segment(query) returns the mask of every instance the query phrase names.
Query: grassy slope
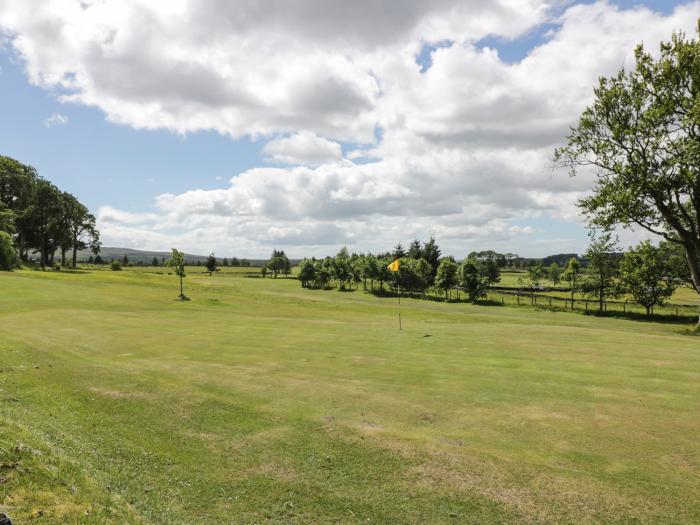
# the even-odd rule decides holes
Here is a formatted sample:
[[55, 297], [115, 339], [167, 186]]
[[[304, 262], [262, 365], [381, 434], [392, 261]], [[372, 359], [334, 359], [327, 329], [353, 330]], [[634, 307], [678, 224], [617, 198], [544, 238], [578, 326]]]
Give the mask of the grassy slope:
[[700, 417], [700, 339], [680, 334], [677, 326], [588, 317], [569, 313], [404, 300], [401, 304], [405, 331], [396, 331], [396, 303], [364, 294], [302, 290], [294, 280], [249, 279], [231, 270], [213, 276], [192, 273], [185, 282], [191, 303], [176, 302], [176, 277], [131, 270], [122, 272], [46, 273], [26, 271], [0, 275], [0, 506], [23, 523], [55, 521], [86, 523], [224, 523], [282, 522], [301, 523], [482, 523], [486, 521], [700, 522]]

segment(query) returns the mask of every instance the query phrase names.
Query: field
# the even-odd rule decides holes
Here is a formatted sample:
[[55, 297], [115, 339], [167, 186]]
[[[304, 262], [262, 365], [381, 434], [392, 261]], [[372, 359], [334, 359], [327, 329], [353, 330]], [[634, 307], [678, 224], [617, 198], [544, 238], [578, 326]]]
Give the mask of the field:
[[397, 330], [397, 300], [353, 292], [305, 290], [293, 279], [261, 279], [230, 268], [211, 277], [194, 267], [184, 283], [192, 302], [177, 302], [177, 278], [161, 269], [128, 269], [124, 271], [43, 272], [26, 270], [0, 275], [0, 505], [17, 523], [442, 523], [688, 523], [700, 521], [700, 340], [688, 334], [684, 325], [598, 317], [525, 308], [455, 304], [405, 299], [401, 303], [404, 331]]

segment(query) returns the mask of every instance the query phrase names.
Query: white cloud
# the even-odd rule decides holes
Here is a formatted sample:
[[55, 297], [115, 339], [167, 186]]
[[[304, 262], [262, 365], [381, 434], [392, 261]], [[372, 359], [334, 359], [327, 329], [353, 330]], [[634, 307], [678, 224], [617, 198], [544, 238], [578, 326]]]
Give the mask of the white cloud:
[[[457, 256], [480, 244], [489, 247], [527, 237], [526, 248], [540, 232], [527, 223], [536, 219], [578, 220], [575, 201], [590, 188], [590, 174], [572, 179], [551, 169], [551, 155], [590, 100], [596, 79], [633, 63], [632, 50], [640, 41], [653, 50], [676, 29], [693, 35], [700, 2], [688, 2], [667, 16], [642, 7], [622, 10], [604, 1], [552, 10], [570, 3], [556, 0], [408, 0], [400, 3], [291, 1], [228, 2], [168, 2], [39, 0], [0, 4], [0, 27], [10, 34], [12, 45], [25, 61], [28, 78], [36, 84], [59, 93], [62, 100], [100, 107], [110, 120], [139, 128], [165, 128], [181, 134], [208, 129], [235, 137], [246, 136], [268, 140], [261, 152], [273, 162], [290, 166], [254, 168], [234, 177], [227, 188], [158, 195], [155, 214], [121, 214], [107, 207], [99, 218], [105, 239], [149, 243], [162, 249], [177, 241], [189, 251], [265, 255], [270, 244], [300, 245], [298, 253], [326, 253], [345, 243], [357, 249], [385, 249], [398, 241], [433, 235]], [[487, 34], [513, 40], [545, 21], [556, 23], [545, 41], [518, 63], [505, 63], [494, 49], [481, 49], [476, 43]], [[415, 59], [425, 44], [438, 43], [428, 68], [422, 71]], [[348, 142], [349, 152], [343, 160], [340, 142]]]
[[261, 152], [272, 161], [289, 165], [317, 166], [326, 163], [332, 163], [341, 160], [342, 153], [340, 144], [318, 136], [313, 133], [302, 131], [287, 138], [276, 139], [267, 143]]
[[46, 118], [43, 122], [44, 127], [48, 128], [53, 126], [66, 124], [69, 120], [68, 117], [59, 113], [53, 113], [50, 117]]

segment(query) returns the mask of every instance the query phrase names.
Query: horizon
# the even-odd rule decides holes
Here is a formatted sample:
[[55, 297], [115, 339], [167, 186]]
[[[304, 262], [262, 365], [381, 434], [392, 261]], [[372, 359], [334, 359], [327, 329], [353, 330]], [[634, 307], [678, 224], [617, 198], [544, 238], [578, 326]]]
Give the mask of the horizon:
[[[591, 99], [596, 80], [632, 63], [634, 46], [642, 42], [653, 52], [674, 30], [694, 34], [700, 1], [543, 1], [489, 3], [465, 1], [376, 9], [373, 4], [352, 8], [330, 2], [319, 8], [289, 5], [261, 14], [252, 7], [229, 11], [226, 2], [193, 7], [183, 3], [148, 5], [64, 1], [50, 3], [26, 2], [0, 7], [0, 68], [2, 153], [37, 168], [40, 175], [75, 195], [95, 213], [104, 244], [161, 252], [175, 246], [188, 253], [236, 253], [238, 258], [261, 259], [278, 247], [297, 258], [335, 254], [343, 245], [353, 252], [376, 252], [433, 236], [445, 253], [458, 254], [490, 249], [536, 259], [554, 253], [584, 253], [588, 241], [586, 229], [574, 202], [591, 190], [592, 176], [553, 170], [551, 156]], [[647, 236], [637, 232], [621, 231], [622, 248]]]

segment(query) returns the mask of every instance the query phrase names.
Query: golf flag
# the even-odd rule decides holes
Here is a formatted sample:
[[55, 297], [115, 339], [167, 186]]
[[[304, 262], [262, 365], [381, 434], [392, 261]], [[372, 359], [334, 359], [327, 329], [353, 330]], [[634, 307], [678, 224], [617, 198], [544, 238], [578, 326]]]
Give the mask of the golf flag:
[[393, 272], [397, 272], [399, 271], [400, 263], [399, 259], [395, 259], [392, 263], [387, 266], [388, 269]]

